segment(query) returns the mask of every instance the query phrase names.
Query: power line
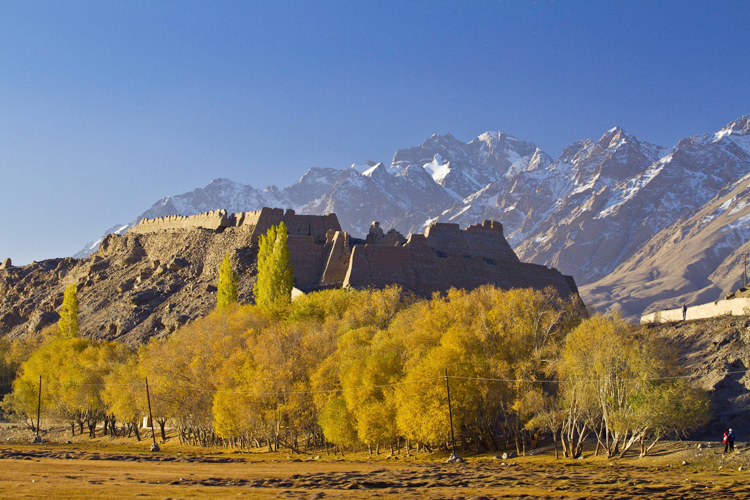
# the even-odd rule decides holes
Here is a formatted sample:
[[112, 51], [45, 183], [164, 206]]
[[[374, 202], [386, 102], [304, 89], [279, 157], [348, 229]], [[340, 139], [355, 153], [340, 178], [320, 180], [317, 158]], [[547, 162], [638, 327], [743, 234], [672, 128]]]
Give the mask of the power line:
[[[268, 396], [287, 395], [308, 395], [338, 393], [345, 392], [352, 389], [376, 389], [438, 381], [443, 381], [446, 377], [440, 376], [385, 384], [363, 385], [350, 388], [327, 389], [303, 391], [243, 391], [224, 389], [212, 389], [204, 388], [193, 385], [183, 385], [149, 384], [153, 387], [172, 390], [178, 390], [207, 393], [218, 393], [242, 395]], [[590, 378], [574, 379], [512, 379], [489, 377], [474, 377], [449, 375], [448, 379], [475, 381], [511, 383], [554, 383], [558, 384], [580, 382], [600, 382], [607, 379]], [[638, 381], [653, 382], [697, 378], [698, 374], [661, 377], [637, 377], [617, 378], [618, 381]], [[107, 386], [120, 387], [140, 387], [141, 383], [80, 383], [74, 387], [103, 387]], [[725, 375], [746, 374], [746, 369], [736, 371], [725, 372]], [[13, 384], [7, 383], [1, 385], [8, 386]]]

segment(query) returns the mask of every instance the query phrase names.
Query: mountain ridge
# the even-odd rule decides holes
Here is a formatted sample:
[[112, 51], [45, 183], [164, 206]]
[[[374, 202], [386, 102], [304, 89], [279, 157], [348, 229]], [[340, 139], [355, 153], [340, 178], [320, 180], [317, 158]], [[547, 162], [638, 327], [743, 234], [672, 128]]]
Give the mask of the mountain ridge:
[[[638, 253], [655, 236], [703, 206], [750, 170], [750, 115], [743, 115], [715, 132], [685, 137], [669, 148], [642, 141], [619, 126], [607, 130], [597, 139], [584, 139], [569, 145], [556, 160], [533, 144], [503, 132], [485, 132], [466, 143], [449, 134], [435, 134], [416, 146], [396, 151], [390, 165], [371, 161], [345, 169], [311, 168], [294, 184], [281, 189], [272, 186], [262, 189], [217, 178], [203, 188], [161, 199], [129, 225], [145, 217], [192, 214], [221, 207], [231, 212], [257, 210], [264, 206], [295, 209], [300, 213], [339, 213], [343, 229], [358, 237], [366, 234], [373, 219], [404, 234], [422, 232], [431, 222], [454, 222], [464, 227], [484, 219], [502, 221], [509, 242], [524, 261], [551, 266], [576, 277], [586, 298], [587, 290], [600, 290], [608, 281], [603, 281], [599, 287], [586, 288], [604, 279]], [[592, 292], [593, 305], [606, 294]], [[602, 302], [604, 311], [614, 307], [608, 298]], [[639, 314], [631, 307], [629, 315]], [[652, 299], [664, 300], [663, 294]]]

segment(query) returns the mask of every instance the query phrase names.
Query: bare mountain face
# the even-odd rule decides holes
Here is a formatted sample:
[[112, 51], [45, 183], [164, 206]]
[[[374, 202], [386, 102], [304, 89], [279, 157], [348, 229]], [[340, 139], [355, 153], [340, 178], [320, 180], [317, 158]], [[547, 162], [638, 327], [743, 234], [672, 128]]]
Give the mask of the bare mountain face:
[[743, 255], [750, 252], [750, 173], [722, 191], [702, 207], [659, 232], [626, 261], [604, 278], [583, 288], [583, 292], [590, 302], [605, 310], [620, 310], [624, 316], [635, 317], [643, 313], [678, 307], [682, 304], [699, 304], [713, 301], [744, 285], [743, 274]]
[[[671, 149], [640, 141], [617, 126], [595, 140], [586, 139], [567, 147], [556, 161], [534, 145], [501, 132], [486, 132], [467, 144], [449, 135], [433, 135], [422, 144], [396, 152], [390, 166], [372, 162], [347, 169], [312, 168], [295, 184], [280, 190], [274, 186], [261, 190], [220, 178], [204, 188], [162, 199], [136, 219], [176, 214], [188, 215], [221, 208], [237, 212], [272, 206], [295, 209], [299, 213], [338, 213], [343, 230], [363, 237], [374, 220], [380, 221], [383, 229], [394, 228], [403, 233], [421, 232], [432, 222], [455, 222], [465, 227], [483, 219], [502, 221], [506, 236], [522, 260], [552, 266], [575, 277], [582, 287], [584, 300], [595, 308], [621, 308], [628, 316], [637, 315], [654, 300], [666, 300], [702, 290], [701, 298], [735, 285], [737, 280], [695, 283], [695, 289], [645, 286], [646, 290], [627, 297], [608, 276], [617, 269], [633, 269], [632, 258], [642, 262], [661, 247], [654, 240], [687, 217], [699, 211], [722, 193], [728, 193], [745, 174], [750, 173], [750, 114], [728, 124], [719, 132], [685, 138]], [[707, 257], [713, 250], [707, 247], [703, 258], [698, 251], [695, 258], [706, 266], [706, 279], [724, 263]], [[96, 241], [76, 256], [86, 256], [96, 249]], [[124, 231], [134, 223], [113, 227], [109, 232]], [[733, 274], [732, 262], [726, 262], [726, 273]]]

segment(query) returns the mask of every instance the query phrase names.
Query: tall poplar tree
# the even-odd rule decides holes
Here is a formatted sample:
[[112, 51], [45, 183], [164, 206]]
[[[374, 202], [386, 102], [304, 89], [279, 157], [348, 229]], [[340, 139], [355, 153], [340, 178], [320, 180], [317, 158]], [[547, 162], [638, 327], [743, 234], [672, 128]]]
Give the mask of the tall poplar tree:
[[227, 309], [237, 302], [237, 275], [233, 271], [228, 252], [224, 258], [219, 270], [219, 278], [217, 286], [217, 311], [223, 311]]
[[293, 285], [292, 268], [287, 239], [289, 230], [283, 221], [277, 226], [272, 227], [259, 239], [258, 268], [257, 279], [253, 288], [256, 304], [271, 309], [280, 308], [290, 303]]
[[64, 293], [63, 303], [59, 313], [60, 317], [58, 325], [61, 336], [67, 338], [74, 338], [78, 337], [79, 332], [78, 317], [77, 319], [78, 311], [77, 288], [75, 284], [69, 284]]

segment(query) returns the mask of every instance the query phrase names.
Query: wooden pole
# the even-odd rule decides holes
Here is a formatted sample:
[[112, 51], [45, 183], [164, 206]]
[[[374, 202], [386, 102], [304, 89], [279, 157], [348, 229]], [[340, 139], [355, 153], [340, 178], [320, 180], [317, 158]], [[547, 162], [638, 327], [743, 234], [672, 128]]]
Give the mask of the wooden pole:
[[745, 253], [743, 254], [744, 266], [744, 270], [743, 274], [744, 278], [744, 287], [747, 287], [747, 253]]
[[37, 438], [39, 438], [40, 426], [40, 419], [41, 397], [42, 381], [42, 377], [40, 374], [39, 381], [38, 402], [37, 417], [36, 434]]
[[151, 448], [152, 451], [159, 451], [159, 447], [156, 441], [155, 436], [155, 431], [154, 429], [152, 413], [150, 400], [150, 396], [147, 378], [146, 376], [145, 380], [148, 406], [149, 410], [149, 417], [151, 425], [153, 444]]
[[452, 457], [456, 457], [455, 440], [454, 435], [454, 431], [452, 419], [452, 412], [450, 392], [449, 384], [448, 371], [446, 367], [445, 372], [445, 377], [447, 393], [448, 401], [448, 405], [450, 425], [451, 432], [452, 452]]

